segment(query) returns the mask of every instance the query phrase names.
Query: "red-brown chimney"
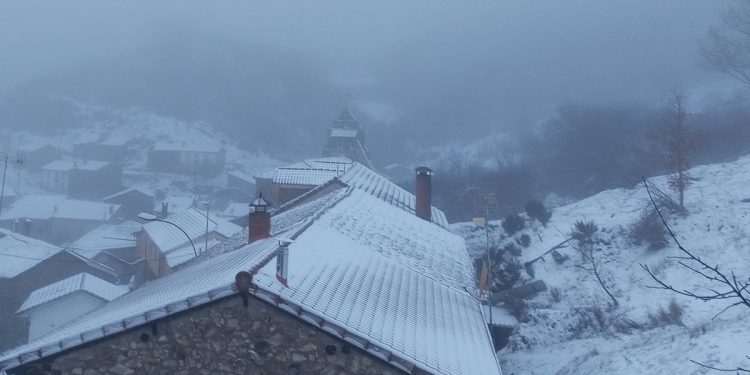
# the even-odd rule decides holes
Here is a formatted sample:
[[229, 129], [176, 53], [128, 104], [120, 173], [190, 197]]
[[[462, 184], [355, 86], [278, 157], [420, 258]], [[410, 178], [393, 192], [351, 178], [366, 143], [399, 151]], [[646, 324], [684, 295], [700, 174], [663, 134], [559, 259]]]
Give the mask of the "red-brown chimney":
[[270, 237], [271, 225], [271, 218], [269, 210], [270, 203], [263, 199], [261, 195], [250, 204], [251, 210], [249, 217], [249, 226], [248, 230], [249, 236], [249, 243], [262, 239]]
[[424, 166], [416, 168], [416, 215], [424, 220], [431, 221], [431, 210], [432, 206], [431, 201], [431, 195], [432, 191], [431, 182], [431, 177], [433, 173], [430, 168]]

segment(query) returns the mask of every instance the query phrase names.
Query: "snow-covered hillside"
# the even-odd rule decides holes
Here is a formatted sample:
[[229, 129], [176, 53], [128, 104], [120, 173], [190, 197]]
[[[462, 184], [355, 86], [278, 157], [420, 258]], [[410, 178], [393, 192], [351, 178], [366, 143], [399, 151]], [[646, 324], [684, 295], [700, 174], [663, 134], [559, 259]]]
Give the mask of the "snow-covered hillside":
[[226, 171], [252, 176], [272, 169], [284, 163], [263, 153], [241, 149], [230, 137], [213, 129], [211, 125], [201, 121], [186, 122], [134, 108], [123, 110], [115, 110], [79, 104], [80, 112], [81, 126], [52, 134], [42, 135], [25, 132], [16, 132], [5, 134], [2, 147], [13, 155], [16, 151], [22, 153], [50, 144], [66, 152], [72, 152], [74, 144], [91, 142], [104, 144], [125, 145], [132, 151], [123, 165], [123, 183], [129, 187], [137, 187], [143, 190], [153, 192], [157, 190], [169, 191], [173, 194], [179, 193], [179, 186], [192, 184], [193, 176], [177, 175], [150, 172], [146, 166], [148, 151], [156, 144], [164, 143], [192, 148], [215, 147], [223, 147], [226, 153]]
[[[639, 186], [632, 189], [609, 190], [569, 205], [555, 208], [546, 228], [535, 221], [527, 220], [527, 228], [522, 232], [531, 235], [531, 246], [521, 249], [520, 264], [532, 260], [566, 239], [576, 221], [593, 221], [598, 225], [601, 250], [598, 254], [604, 281], [619, 301], [619, 307], [608, 308], [609, 299], [594, 278], [580, 268], [582, 257], [573, 247], [567, 245], [558, 251], [569, 259], [560, 265], [549, 254], [533, 265], [533, 277], [560, 291], [558, 299], [547, 293], [541, 293], [529, 301], [528, 321], [521, 323], [511, 339], [511, 344], [499, 353], [505, 374], [701, 374], [709, 371], [695, 364], [691, 360], [719, 367], [750, 367], [750, 320], [750, 309], [741, 305], [713, 319], [729, 302], [725, 301], [703, 302], [649, 287], [656, 285], [640, 264], [648, 265], [658, 276], [677, 288], [705, 292], [711, 287], [721, 288], [678, 264], [679, 251], [671, 239], [666, 249], [650, 250], [645, 245], [635, 246], [628, 238], [629, 229], [641, 216], [650, 203], [645, 189]], [[697, 179], [686, 195], [687, 216], [668, 215], [668, 223], [684, 246], [711, 264], [717, 264], [727, 273], [734, 271], [739, 279], [748, 280], [750, 272], [750, 155], [733, 162], [697, 167], [691, 171]], [[655, 326], [648, 317], [665, 308], [673, 301], [683, 309], [682, 324]], [[465, 236], [476, 254], [481, 254], [485, 245], [484, 231], [474, 229], [470, 223], [460, 223], [453, 227]], [[592, 324], [586, 324], [581, 314], [597, 311], [603, 311], [604, 328], [599, 328], [594, 316]], [[501, 233], [500, 222], [493, 223], [492, 241], [502, 246], [509, 240]], [[626, 322], [639, 327], [622, 334], [612, 322]], [[666, 178], [658, 177], [650, 181], [666, 189]], [[525, 282], [532, 278], [522, 271]]]

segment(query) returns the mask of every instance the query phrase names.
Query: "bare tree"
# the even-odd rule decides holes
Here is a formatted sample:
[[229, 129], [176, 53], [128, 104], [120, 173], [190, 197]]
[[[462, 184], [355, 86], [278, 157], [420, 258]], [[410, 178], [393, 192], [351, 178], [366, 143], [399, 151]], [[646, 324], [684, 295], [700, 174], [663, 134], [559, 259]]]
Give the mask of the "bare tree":
[[669, 186], [678, 193], [680, 206], [684, 211], [684, 196], [687, 189], [692, 183], [693, 179], [689, 173], [689, 158], [698, 143], [690, 126], [690, 115], [687, 109], [686, 95], [675, 92], [670, 99], [664, 112], [664, 119], [661, 125], [650, 136], [656, 144], [661, 155], [661, 162], [669, 174]]
[[583, 262], [578, 267], [593, 276], [612, 301], [615, 307], [619, 306], [619, 302], [610, 291], [602, 277], [602, 272], [600, 263], [598, 257], [599, 250], [596, 246], [597, 242], [596, 235], [598, 228], [593, 221], [585, 222], [577, 221], [572, 229], [570, 236], [578, 245], [570, 245], [582, 255]]
[[[644, 177], [643, 182], [652, 204], [664, 226], [682, 254], [673, 258], [678, 260], [680, 266], [690, 271], [697, 277], [704, 279], [710, 286], [706, 286], [707, 292], [701, 292], [673, 285], [658, 276], [645, 264], [640, 265], [658, 285], [650, 288], [665, 290], [702, 301], [725, 301], [730, 303], [717, 313], [714, 318], [734, 307], [743, 306], [750, 308], [750, 277], [746, 280], [737, 277], [733, 270], [725, 271], [718, 265], [712, 265], [691, 251], [682, 246], [667, 223], [651, 192], [650, 185]], [[699, 362], [691, 361], [701, 366], [711, 369], [730, 372], [750, 372], [750, 370], [741, 367], [731, 368], [721, 368], [709, 366]]]
[[745, 84], [750, 85], [750, 0], [734, 0], [728, 9], [724, 12], [720, 26], [713, 27], [709, 30], [706, 40], [700, 45], [700, 49], [708, 65], [727, 74]]

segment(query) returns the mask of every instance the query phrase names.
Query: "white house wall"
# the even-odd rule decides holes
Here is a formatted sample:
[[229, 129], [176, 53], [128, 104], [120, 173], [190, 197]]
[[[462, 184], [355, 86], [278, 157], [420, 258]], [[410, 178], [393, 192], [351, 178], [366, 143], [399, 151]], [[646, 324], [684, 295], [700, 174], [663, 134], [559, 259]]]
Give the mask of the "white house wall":
[[100, 306], [105, 302], [84, 292], [78, 292], [33, 309], [29, 313], [29, 341], [32, 341], [60, 326], [67, 323]]

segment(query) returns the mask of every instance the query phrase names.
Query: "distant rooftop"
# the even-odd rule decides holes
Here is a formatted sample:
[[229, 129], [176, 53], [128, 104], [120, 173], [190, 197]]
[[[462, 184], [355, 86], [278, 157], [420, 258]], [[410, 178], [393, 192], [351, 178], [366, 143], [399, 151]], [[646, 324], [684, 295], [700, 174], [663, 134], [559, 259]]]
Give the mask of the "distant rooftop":
[[210, 142], [197, 142], [188, 144], [186, 143], [170, 143], [168, 142], [158, 143], [154, 145], [153, 150], [158, 151], [179, 151], [194, 152], [217, 153], [222, 151], [222, 146], [219, 144], [214, 144]]
[[32, 194], [26, 195], [17, 200], [7, 209], [3, 210], [0, 216], [0, 220], [9, 220], [19, 218], [25, 218], [43, 220], [54, 218], [59, 218], [98, 221], [105, 221], [110, 219], [119, 209], [120, 205], [94, 201], [90, 201], [71, 199], [61, 195]]
[[[335, 178], [347, 185], [361, 189], [376, 197], [408, 212], [415, 213], [416, 209], [416, 199], [414, 195], [399, 186], [386, 177], [376, 172], [362, 164], [343, 157], [334, 157], [330, 158], [310, 159], [284, 167], [277, 168], [270, 172], [263, 174], [258, 178], [271, 179], [276, 184], [297, 185], [312, 187], [321, 185]], [[448, 221], [442, 210], [432, 207], [432, 222], [444, 227], [448, 227]]]
[[50, 257], [63, 250], [62, 248], [12, 232], [4, 229], [0, 229], [0, 278], [12, 278], [33, 267]]
[[[167, 254], [185, 246], [190, 246], [187, 238], [184, 233], [173, 225], [158, 221], [154, 221], [143, 225], [143, 229], [160, 249], [162, 251]], [[187, 233], [192, 240], [204, 236], [206, 229], [206, 212], [196, 208], [192, 208], [169, 216], [166, 220], [178, 226]], [[216, 217], [212, 212], [209, 216], [208, 231], [217, 233], [225, 237], [229, 237], [242, 230], [242, 228], [224, 219]], [[192, 246], [189, 251], [192, 253]]]
[[120, 296], [128, 291], [128, 287], [115, 285], [87, 273], [80, 273], [78, 274], [38, 289], [31, 292], [20, 308], [17, 312], [18, 314], [59, 299], [77, 292], [82, 292], [87, 293], [105, 302], [109, 302]]
[[141, 224], [133, 221], [126, 221], [119, 224], [105, 224], [98, 227], [87, 233], [68, 246], [70, 250], [87, 259], [91, 259], [97, 256], [101, 251], [131, 247], [135, 247], [135, 238], [133, 234], [141, 230]]
[[42, 170], [61, 171], [65, 172], [70, 171], [77, 169], [80, 170], [95, 171], [100, 169], [110, 164], [109, 162], [88, 160], [86, 161], [62, 160], [55, 160], [43, 166]]

